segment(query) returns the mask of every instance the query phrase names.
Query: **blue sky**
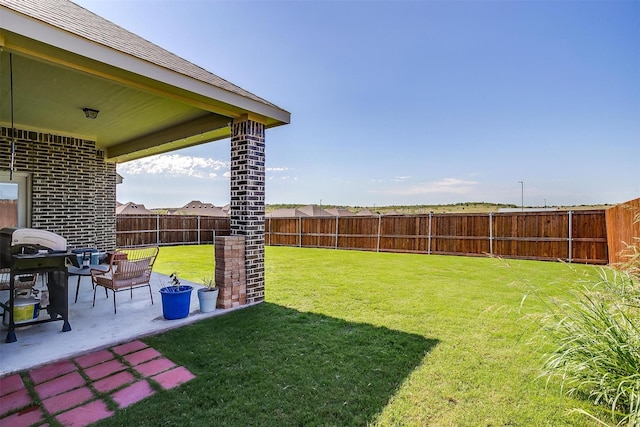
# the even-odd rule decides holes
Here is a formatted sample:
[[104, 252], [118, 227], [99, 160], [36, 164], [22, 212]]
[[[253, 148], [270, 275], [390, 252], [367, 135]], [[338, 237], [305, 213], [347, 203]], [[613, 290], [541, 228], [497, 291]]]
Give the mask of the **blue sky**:
[[[78, 4], [252, 92], [293, 113], [290, 125], [268, 130], [266, 143], [267, 203], [338, 204], [355, 206], [437, 204], [477, 201], [520, 204], [523, 180], [525, 206], [568, 205], [623, 202], [640, 196], [640, 1], [225, 1], [77, 0]], [[224, 206], [229, 200], [229, 140], [225, 140], [117, 166], [125, 182], [118, 187], [118, 201], [143, 203], [148, 207], [177, 207], [195, 199]]]

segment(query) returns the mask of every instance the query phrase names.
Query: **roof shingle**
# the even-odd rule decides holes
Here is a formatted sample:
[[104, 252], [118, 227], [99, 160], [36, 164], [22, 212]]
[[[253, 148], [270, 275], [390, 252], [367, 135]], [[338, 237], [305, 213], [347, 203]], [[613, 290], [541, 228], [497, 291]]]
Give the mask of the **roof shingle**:
[[122, 53], [127, 54], [213, 86], [281, 110], [281, 108], [261, 98], [178, 56], [111, 22], [68, 0], [0, 0], [0, 5], [37, 20]]

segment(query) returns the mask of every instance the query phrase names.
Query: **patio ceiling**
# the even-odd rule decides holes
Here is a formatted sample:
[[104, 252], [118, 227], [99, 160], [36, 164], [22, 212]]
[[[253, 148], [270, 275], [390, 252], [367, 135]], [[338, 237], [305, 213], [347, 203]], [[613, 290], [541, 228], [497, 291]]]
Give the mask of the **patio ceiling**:
[[[13, 0], [0, 0], [0, 122], [7, 127], [11, 122], [10, 91], [10, 53], [13, 78], [13, 118], [16, 128], [42, 131], [93, 140], [105, 153], [108, 161], [121, 162], [229, 137], [230, 131], [228, 124], [234, 118], [250, 116], [270, 127], [289, 123], [290, 113], [156, 46], [70, 2], [63, 8], [52, 6], [32, 7]], [[82, 108], [99, 110], [97, 119], [86, 119]]]

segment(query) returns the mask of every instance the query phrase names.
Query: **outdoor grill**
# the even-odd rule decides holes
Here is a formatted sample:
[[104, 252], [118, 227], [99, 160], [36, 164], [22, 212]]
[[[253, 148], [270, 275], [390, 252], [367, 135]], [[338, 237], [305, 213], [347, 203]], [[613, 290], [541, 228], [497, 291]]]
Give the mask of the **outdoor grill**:
[[[1, 228], [0, 233], [0, 269], [8, 273], [8, 279], [9, 300], [0, 304], [9, 318], [7, 325], [9, 330], [6, 339], [7, 343], [16, 342], [15, 328], [16, 286], [24, 277], [41, 275], [46, 278], [46, 283], [48, 291], [48, 301], [41, 301], [42, 306], [38, 305], [33, 320], [20, 322], [20, 326], [56, 321], [63, 321], [62, 332], [72, 330], [68, 321], [68, 300], [67, 263], [78, 264], [76, 255], [68, 251], [66, 239], [59, 235], [48, 231], [28, 228]], [[48, 312], [49, 318], [40, 320], [37, 312], [44, 309]]]

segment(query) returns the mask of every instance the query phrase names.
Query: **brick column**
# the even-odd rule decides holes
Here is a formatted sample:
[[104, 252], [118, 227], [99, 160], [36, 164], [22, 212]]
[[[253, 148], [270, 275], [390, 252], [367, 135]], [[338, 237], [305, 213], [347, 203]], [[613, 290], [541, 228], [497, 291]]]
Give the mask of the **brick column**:
[[216, 236], [215, 241], [215, 283], [219, 289], [219, 293], [216, 307], [226, 309], [243, 305], [246, 303], [246, 281], [245, 270], [244, 237], [240, 236]]
[[231, 197], [230, 205], [231, 236], [245, 236], [246, 298], [247, 303], [264, 301], [264, 225], [265, 203], [265, 125], [247, 116], [233, 120], [231, 127]]

